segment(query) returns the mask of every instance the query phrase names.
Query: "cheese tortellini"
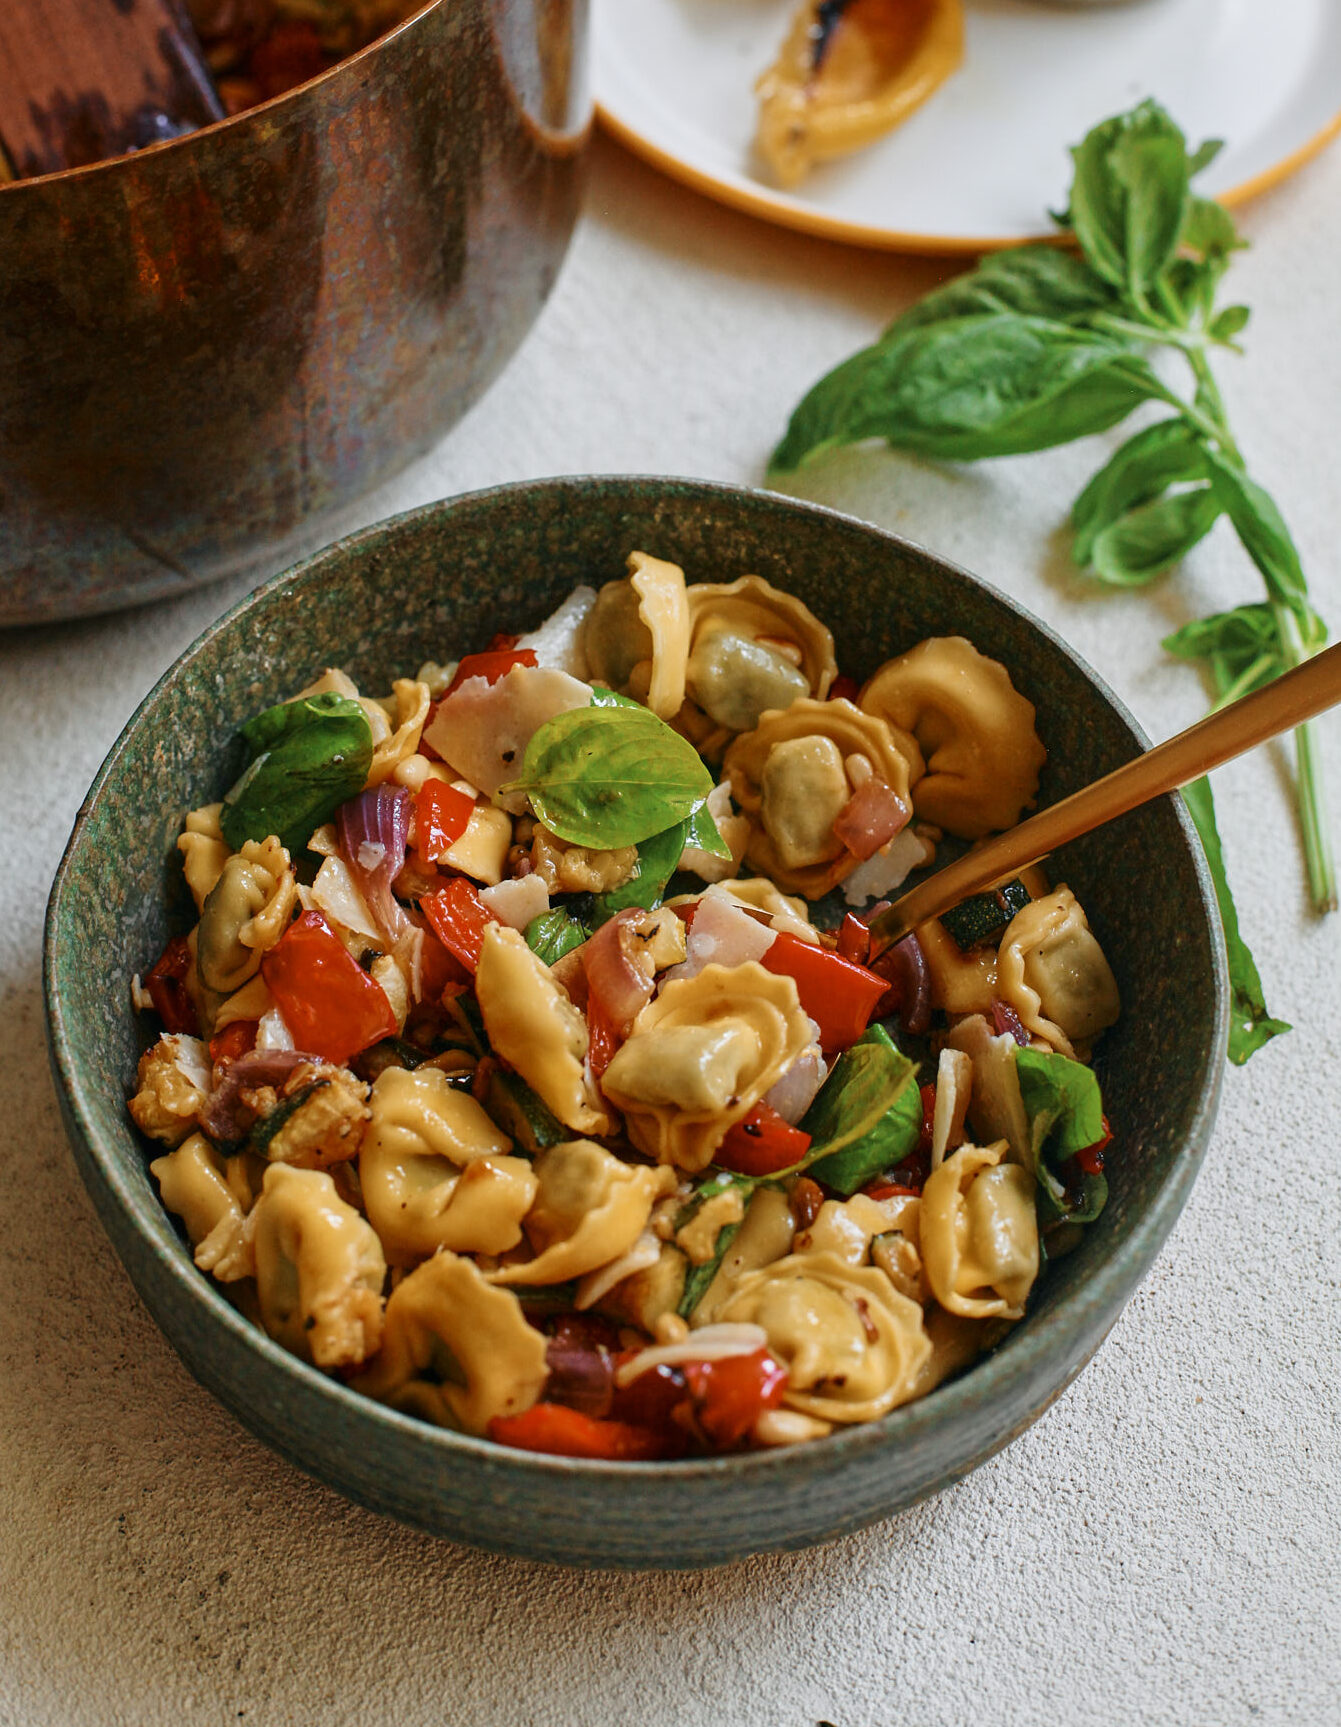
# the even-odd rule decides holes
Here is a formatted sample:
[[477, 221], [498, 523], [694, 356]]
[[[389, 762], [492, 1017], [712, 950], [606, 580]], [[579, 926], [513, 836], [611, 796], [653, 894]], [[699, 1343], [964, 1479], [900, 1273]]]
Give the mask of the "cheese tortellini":
[[1046, 753], [1036, 734], [1034, 706], [1015, 690], [1004, 667], [983, 655], [962, 636], [929, 638], [881, 668], [860, 691], [860, 707], [900, 732], [913, 734], [926, 760], [926, 772], [913, 789], [913, 803], [918, 815], [960, 837], [974, 839], [1013, 825], [1034, 798]]
[[832, 888], [857, 866], [858, 860], [833, 829], [860, 785], [874, 776], [911, 810], [911, 787], [922, 775], [922, 758], [916, 741], [842, 699], [823, 701], [801, 698], [783, 710], [766, 713], [755, 728], [735, 740], [723, 761], [736, 801], [752, 820], [746, 861], [785, 890], [815, 899]]
[[794, 980], [772, 974], [753, 961], [738, 967], [709, 964], [694, 977], [669, 982], [635, 1020], [630, 1034], [604, 1074], [603, 1089], [623, 1114], [632, 1142], [649, 1155], [692, 1172], [706, 1167], [730, 1127], [745, 1116], [811, 1043], [810, 1022], [800, 1007]]
[[621, 693], [635, 695], [663, 720], [673, 718], [683, 704], [690, 637], [690, 608], [681, 567], [636, 551], [628, 559], [629, 576], [602, 588], [585, 620], [582, 635], [583, 650], [593, 679]]
[[1015, 1010], [1026, 1030], [1070, 1057], [1076, 1044], [1087, 1044], [1099, 1033], [1116, 1022], [1120, 1009], [1117, 985], [1101, 947], [1090, 930], [1085, 913], [1068, 888], [1062, 885], [1054, 893], [1032, 901], [1016, 914], [1003, 936], [998, 961], [998, 995]]
[[273, 836], [261, 842], [249, 841], [226, 861], [203, 905], [196, 936], [196, 956], [199, 979], [206, 990], [222, 995], [232, 994], [258, 972], [264, 953], [280, 939], [291, 920], [297, 904], [297, 883], [287, 852]]
[[930, 1350], [920, 1306], [897, 1292], [883, 1272], [872, 1266], [855, 1266], [831, 1251], [796, 1253], [741, 1278], [718, 1315], [719, 1321], [754, 1323], [764, 1328], [772, 1352], [789, 1367], [786, 1406], [825, 1421], [844, 1423], [874, 1420], [909, 1398]]
[[728, 733], [742, 733], [757, 725], [765, 711], [784, 708], [803, 696], [823, 701], [836, 674], [832, 635], [803, 602], [751, 574], [728, 584], [695, 584], [687, 590], [691, 628], [686, 687], [691, 700], [713, 723]]
[[921, 1251], [931, 1289], [940, 1305], [949, 1312], [970, 1318], [1020, 1318], [1039, 1269], [1039, 1242], [1032, 1174], [1021, 1165], [1005, 1161], [1006, 1141], [987, 1147], [963, 1146], [948, 1157], [926, 1180], [919, 1213]]
[[540, 1398], [547, 1376], [545, 1337], [527, 1323], [515, 1295], [487, 1284], [473, 1261], [444, 1250], [405, 1277], [391, 1294], [386, 1307], [384, 1343], [374, 1365], [351, 1383], [365, 1394], [440, 1425], [476, 1434], [486, 1433], [490, 1419], [527, 1410]]
[[512, 1144], [473, 1097], [456, 1087], [440, 1068], [422, 1067], [415, 1071], [389, 1067], [373, 1084], [370, 1120], [359, 1155], [360, 1184], [367, 1213], [391, 1264], [408, 1266], [444, 1248], [459, 1252], [498, 1254], [515, 1247], [522, 1238], [522, 1220], [534, 1200], [538, 1183], [529, 1161], [508, 1155]]

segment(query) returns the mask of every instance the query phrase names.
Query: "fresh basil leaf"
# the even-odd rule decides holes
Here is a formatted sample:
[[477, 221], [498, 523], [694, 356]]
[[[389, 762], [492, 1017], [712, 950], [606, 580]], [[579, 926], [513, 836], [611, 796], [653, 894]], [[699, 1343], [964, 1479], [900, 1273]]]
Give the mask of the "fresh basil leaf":
[[304, 849], [314, 830], [363, 787], [373, 755], [371, 727], [365, 713], [355, 701], [330, 691], [268, 708], [241, 727], [241, 735], [254, 758], [224, 799], [219, 823], [225, 840], [236, 851], [248, 840], [262, 840], [274, 833], [291, 853]]
[[1023, 1048], [1016, 1051], [1016, 1066], [1023, 1103], [1030, 1122], [1032, 1154], [1037, 1165], [1059, 1163], [1104, 1139], [1102, 1100], [1097, 1076], [1089, 1066], [1054, 1052]]
[[983, 313], [899, 332], [848, 360], [819, 382], [800, 403], [770, 463], [773, 471], [789, 471], [814, 454], [837, 445], [881, 436], [893, 447], [939, 459], [968, 460], [1036, 451], [1110, 428], [1144, 400], [1159, 396], [1163, 388], [1143, 360], [1109, 338], [1056, 321], [1010, 313]]
[[525, 791], [540, 822], [571, 844], [606, 850], [639, 843], [684, 820], [714, 787], [711, 776], [692, 745], [645, 707], [595, 705], [561, 713], [542, 724], [530, 739], [519, 778], [502, 789]]
[[1202, 841], [1215, 890], [1224, 932], [1231, 994], [1229, 1059], [1241, 1066], [1265, 1043], [1291, 1029], [1290, 1024], [1271, 1017], [1267, 1012], [1261, 980], [1252, 955], [1240, 932], [1236, 909], [1228, 881], [1209, 781], [1204, 777], [1183, 788], [1182, 795]]
[[1201, 479], [1205, 477], [1205, 462], [1200, 437], [1183, 419], [1175, 417], [1156, 422], [1125, 442], [1082, 491], [1072, 508], [1073, 556], [1081, 568], [1091, 563], [1095, 536], [1127, 513], [1159, 496], [1171, 484]]
[[604, 686], [596, 684], [592, 686], [592, 699], [591, 706], [609, 708], [643, 709], [644, 705], [632, 698], [620, 694]]
[[1214, 161], [1224, 148], [1224, 139], [1205, 139], [1195, 151], [1189, 152], [1187, 159], [1187, 171], [1189, 179], [1195, 177]]
[[1266, 581], [1269, 593], [1294, 611], [1303, 629], [1316, 630], [1321, 625], [1308, 600], [1307, 585], [1298, 551], [1273, 499], [1237, 465], [1214, 448], [1205, 447], [1210, 482], [1223, 510], [1228, 514], [1244, 546]]
[[1229, 211], [1216, 200], [1192, 195], [1188, 201], [1179, 243], [1195, 253], [1203, 260], [1226, 260], [1233, 251], [1247, 249], [1248, 243], [1239, 233]]
[[729, 858], [733, 855], [704, 800], [690, 813], [684, 845], [721, 858]]
[[567, 953], [582, 945], [590, 936], [591, 931], [561, 907], [555, 907], [531, 920], [525, 931], [525, 940], [533, 952], [547, 965], [552, 966]]
[[599, 925], [623, 909], [635, 906], [650, 910], [661, 904], [667, 883], [675, 871], [686, 842], [690, 823], [686, 820], [639, 843], [637, 864], [631, 878], [616, 888], [594, 898], [594, 921]]
[[1211, 322], [1208, 328], [1208, 334], [1216, 341], [1231, 342], [1249, 323], [1251, 315], [1249, 307], [1241, 304], [1236, 304], [1224, 308]]
[[988, 255], [977, 267], [933, 291], [893, 322], [885, 336], [953, 318], [981, 313], [1012, 312], [1067, 321], [1113, 305], [1114, 297], [1108, 286], [1097, 277], [1083, 258], [1054, 246], [1040, 245], [1017, 248]]
[[1183, 558], [1208, 532], [1222, 511], [1218, 498], [1209, 485], [1174, 493], [1137, 507], [1096, 535], [1090, 551], [1094, 576], [1111, 585], [1129, 587], [1142, 586], [1161, 575]]
[[1103, 1172], [1080, 1171], [1079, 1197], [1074, 1197], [1057, 1175], [1045, 1166], [1041, 1166], [1038, 1178], [1038, 1205], [1039, 1221], [1045, 1228], [1051, 1223], [1062, 1221], [1078, 1225], [1096, 1220], [1107, 1202], [1109, 1185]]
[[1267, 602], [1257, 602], [1191, 621], [1163, 640], [1162, 646], [1170, 653], [1185, 660], [1205, 662], [1210, 668], [1219, 697], [1233, 690], [1241, 696], [1263, 686], [1287, 669], [1274, 610]]
[[1125, 190], [1125, 237], [1126, 281], [1129, 292], [1139, 300], [1147, 293], [1176, 253], [1188, 205], [1188, 159], [1185, 136], [1167, 114], [1155, 104], [1147, 102], [1130, 115], [1112, 146], [1111, 168]]
[[900, 1163], [916, 1148], [922, 1128], [922, 1108], [915, 1063], [899, 1051], [883, 1027], [875, 1024], [842, 1054], [799, 1126], [813, 1138], [802, 1165], [812, 1177], [844, 1195], [850, 1195], [879, 1173]]
[[1124, 189], [1112, 170], [1111, 153], [1121, 131], [1125, 116], [1115, 116], [1092, 128], [1079, 145], [1072, 148], [1073, 176], [1066, 217], [1089, 265], [1102, 279], [1120, 289], [1126, 286], [1126, 230]]

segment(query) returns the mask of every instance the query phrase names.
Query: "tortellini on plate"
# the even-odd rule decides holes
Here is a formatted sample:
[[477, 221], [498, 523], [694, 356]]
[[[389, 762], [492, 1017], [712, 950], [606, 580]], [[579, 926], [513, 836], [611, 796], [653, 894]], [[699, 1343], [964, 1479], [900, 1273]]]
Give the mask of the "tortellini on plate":
[[857, 866], [858, 860], [833, 830], [860, 785], [874, 775], [912, 812], [911, 788], [922, 775], [922, 758], [916, 740], [842, 698], [823, 702], [802, 697], [784, 709], [765, 713], [756, 727], [735, 740], [723, 760], [735, 800], [752, 821], [746, 861], [783, 889], [811, 899], [824, 895]]
[[919, 1213], [921, 1251], [931, 1291], [944, 1310], [968, 1318], [1019, 1318], [1039, 1270], [1039, 1240], [1032, 1173], [1021, 1165], [1005, 1161], [1008, 1145], [1003, 1140], [989, 1147], [963, 1146], [948, 1157], [926, 1180]]
[[719, 1323], [757, 1323], [766, 1332], [770, 1350], [789, 1367], [789, 1379], [784, 1401], [788, 1407], [826, 1421], [845, 1423], [875, 1420], [909, 1398], [930, 1351], [920, 1306], [897, 1292], [883, 1272], [872, 1266], [852, 1265], [831, 1251], [795, 1253], [740, 1278], [715, 1318]]
[[371, 1120], [364, 1136], [359, 1163], [361, 1190], [367, 1214], [392, 1265], [411, 1265], [443, 1248], [459, 1252], [499, 1254], [517, 1246], [522, 1238], [522, 1220], [535, 1198], [538, 1180], [528, 1160], [510, 1155], [511, 1143], [477, 1101], [435, 1067], [425, 1066], [413, 1071], [390, 1067], [377, 1078], [371, 1093]]
[[708, 964], [692, 978], [676, 978], [636, 1017], [630, 1035], [608, 1066], [602, 1081], [605, 1093], [624, 1114], [627, 1132], [640, 1151], [692, 1173], [707, 1166], [729, 1129], [753, 1107], [811, 1043], [810, 1021], [800, 1006], [794, 980], [767, 972], [756, 960], [735, 967]]
[[1047, 896], [1032, 901], [1014, 916], [1002, 939], [997, 965], [999, 997], [1015, 1010], [1026, 1030], [1068, 1056], [1074, 1055], [1074, 1044], [1088, 1044], [1098, 1033], [1115, 1023], [1120, 1011], [1119, 993], [1113, 974], [1083, 910], [1065, 884]]
[[965, 637], [931, 637], [880, 668], [859, 693], [860, 708], [916, 738], [926, 762], [926, 772], [913, 789], [913, 804], [919, 816], [960, 837], [974, 839], [1015, 824], [1034, 798], [1046, 753], [1036, 734], [1034, 706], [1016, 691], [1004, 666], [982, 654]]

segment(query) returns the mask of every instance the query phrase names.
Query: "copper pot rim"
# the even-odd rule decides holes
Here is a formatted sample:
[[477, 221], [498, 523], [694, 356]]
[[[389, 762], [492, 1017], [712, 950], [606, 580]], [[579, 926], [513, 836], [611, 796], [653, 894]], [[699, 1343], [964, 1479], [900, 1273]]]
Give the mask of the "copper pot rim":
[[230, 128], [240, 128], [262, 116], [270, 116], [287, 104], [296, 104], [316, 89], [380, 53], [393, 41], [417, 26], [429, 14], [446, 8], [451, 0], [425, 0], [409, 15], [364, 46], [308, 80], [258, 104], [173, 139], [164, 140], [134, 151], [77, 166], [0, 183], [0, 199], [14, 196], [28, 189], [45, 188], [100, 174], [111, 173], [167, 153], [187, 150], [204, 138], [214, 138]]

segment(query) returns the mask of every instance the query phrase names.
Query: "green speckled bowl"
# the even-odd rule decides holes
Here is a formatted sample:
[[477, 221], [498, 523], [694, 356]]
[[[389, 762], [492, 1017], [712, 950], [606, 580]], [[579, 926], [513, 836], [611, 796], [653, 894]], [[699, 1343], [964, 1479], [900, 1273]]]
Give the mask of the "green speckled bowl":
[[1033, 1422], [1079, 1373], [1146, 1272], [1186, 1201], [1211, 1133], [1225, 1051], [1228, 995], [1213, 891], [1182, 803], [1168, 798], [1069, 848], [1056, 867], [1083, 901], [1117, 973], [1125, 1008], [1098, 1061], [1108, 1110], [1119, 1131], [1108, 1207], [1079, 1250], [1051, 1271], [1028, 1317], [990, 1358], [920, 1402], [816, 1444], [766, 1454], [622, 1467], [525, 1455], [431, 1427], [365, 1400], [288, 1355], [244, 1321], [194, 1265], [147, 1172], [148, 1156], [124, 1111], [139, 1047], [127, 980], [154, 960], [184, 908], [174, 843], [185, 809], [219, 797], [238, 771], [237, 724], [335, 663], [375, 690], [422, 662], [482, 647], [497, 629], [535, 625], [576, 583], [614, 578], [633, 547], [683, 562], [692, 581], [756, 572], [803, 597], [834, 629], [840, 666], [857, 677], [929, 633], [962, 632], [1003, 662], [1037, 708], [1039, 730], [1051, 751], [1041, 796], [1048, 803], [1127, 760], [1147, 742], [1131, 718], [1064, 643], [1009, 602], [923, 551], [860, 522], [771, 495], [693, 482], [615, 478], [528, 482], [430, 506], [355, 534], [258, 590], [204, 634], [148, 696], [109, 755], [80, 814], [52, 891], [46, 934], [46, 988], [53, 1067], [71, 1141], [83, 1179], [140, 1295], [188, 1366], [255, 1433], [301, 1467], [366, 1505], [443, 1535], [506, 1553], [590, 1566], [693, 1567], [819, 1542], [858, 1528], [951, 1485]]

